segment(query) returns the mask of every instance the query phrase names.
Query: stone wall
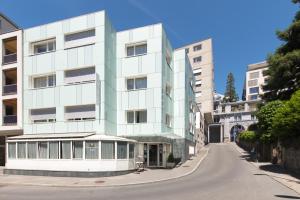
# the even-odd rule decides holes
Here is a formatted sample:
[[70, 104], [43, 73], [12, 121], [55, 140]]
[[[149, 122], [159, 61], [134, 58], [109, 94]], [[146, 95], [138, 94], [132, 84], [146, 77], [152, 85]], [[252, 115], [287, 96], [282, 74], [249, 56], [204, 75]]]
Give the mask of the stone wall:
[[282, 150], [283, 152], [282, 165], [286, 168], [295, 172], [300, 173], [300, 149], [290, 148], [283, 148]]

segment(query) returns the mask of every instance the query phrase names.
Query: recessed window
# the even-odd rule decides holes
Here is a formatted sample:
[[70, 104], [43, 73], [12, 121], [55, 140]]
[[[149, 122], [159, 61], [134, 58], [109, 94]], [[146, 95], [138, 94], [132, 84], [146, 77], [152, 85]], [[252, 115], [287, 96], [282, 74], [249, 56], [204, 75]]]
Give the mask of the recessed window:
[[195, 80], [195, 86], [197, 87], [201, 87], [202, 83], [202, 81], [201, 80], [197, 80], [196, 82]]
[[147, 110], [140, 110], [138, 111], [127, 111], [127, 122], [128, 124], [139, 123], [147, 123]]
[[35, 77], [33, 79], [33, 88], [41, 88], [52, 87], [56, 85], [56, 78], [55, 74], [53, 74], [51, 75]]
[[86, 68], [82, 68], [78, 69], [70, 70], [65, 71], [65, 80], [64, 78], [65, 83], [70, 84], [74, 84], [88, 82], [93, 82], [96, 80], [95, 71], [95, 67], [88, 67]]
[[35, 54], [39, 54], [44, 53], [51, 52], [56, 50], [56, 44], [55, 39], [50, 39], [52, 40], [47, 40], [39, 42], [36, 42], [32, 44], [33, 48], [33, 53]]
[[43, 108], [41, 109], [31, 109], [30, 114], [30, 118], [33, 123], [40, 123], [55, 122], [56, 120], [56, 108]]
[[252, 87], [254, 88], [249, 88], [249, 93], [252, 94], [259, 93], [259, 87]]
[[202, 44], [200, 44], [193, 47], [194, 52], [195, 51], [198, 51], [202, 49]]
[[127, 55], [127, 57], [134, 56], [142, 55], [147, 54], [147, 43], [143, 43], [141, 44], [127, 45], [126, 49]]
[[95, 36], [95, 29], [91, 29], [93, 30], [90, 30], [74, 33], [66, 35], [65, 36], [65, 41], [68, 42], [70, 41], [83, 39], [93, 37]]
[[200, 56], [193, 58], [193, 62], [196, 63], [201, 62], [202, 61], [202, 57]]
[[141, 77], [137, 78], [130, 78], [126, 80], [127, 84], [127, 90], [145, 89], [147, 88], [147, 77]]
[[195, 70], [194, 68], [193, 73], [195, 77], [197, 76], [200, 76], [202, 73], [202, 69], [200, 68], [196, 69]]
[[94, 120], [96, 116], [95, 111], [95, 104], [89, 104], [91, 105], [86, 105], [70, 106], [66, 106], [65, 109], [65, 119], [69, 121], [75, 121], [90, 120]]

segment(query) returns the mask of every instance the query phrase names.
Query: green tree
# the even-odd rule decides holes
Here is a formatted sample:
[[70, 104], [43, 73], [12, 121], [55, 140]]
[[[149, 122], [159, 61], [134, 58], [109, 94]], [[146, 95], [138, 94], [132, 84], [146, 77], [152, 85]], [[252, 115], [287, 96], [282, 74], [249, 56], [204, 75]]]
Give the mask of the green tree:
[[258, 121], [258, 136], [261, 142], [262, 141], [264, 143], [269, 143], [275, 140], [276, 140], [276, 138], [273, 133], [272, 130], [273, 119], [278, 109], [284, 106], [284, 104], [282, 101], [278, 100], [276, 100], [268, 103], [260, 108], [258, 112], [256, 114]]
[[235, 90], [234, 81], [235, 81], [234, 78], [233, 74], [230, 72], [227, 77], [226, 88], [226, 89], [223, 100], [225, 102], [234, 102], [239, 100], [237, 99], [239, 99], [237, 94]]
[[284, 106], [281, 107], [277, 109], [276, 113], [273, 118], [272, 130], [272, 134], [279, 138], [279, 140], [283, 142], [294, 143], [294, 141], [297, 141], [299, 147], [300, 131], [300, 90], [298, 90], [298, 91], [294, 93], [289, 101], [285, 102]]
[[[282, 31], [277, 31], [277, 36], [283, 43], [275, 52], [275, 53], [268, 56], [267, 61], [269, 64], [269, 69], [265, 72], [269, 77], [267, 84], [263, 88], [266, 92], [263, 96], [264, 99], [268, 101], [278, 99], [285, 100], [289, 99], [294, 92], [300, 88], [300, 10], [296, 14], [292, 23], [286, 30]], [[297, 4], [300, 3], [300, 0], [293, 0], [293, 3]]]

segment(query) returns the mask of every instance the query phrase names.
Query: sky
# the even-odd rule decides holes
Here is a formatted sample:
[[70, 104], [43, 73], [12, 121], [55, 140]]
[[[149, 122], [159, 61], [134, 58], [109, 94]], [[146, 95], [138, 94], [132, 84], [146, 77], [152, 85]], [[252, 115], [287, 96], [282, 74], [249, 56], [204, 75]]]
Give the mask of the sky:
[[27, 28], [100, 10], [106, 10], [114, 26], [117, 31], [158, 23], [162, 23], [174, 49], [196, 41], [208, 38], [212, 38], [213, 42], [213, 52], [215, 79], [215, 90], [223, 95], [226, 85], [226, 78], [228, 73], [233, 72], [235, 79], [235, 84], [237, 92], [241, 97], [247, 65], [265, 60], [268, 55], [273, 52], [282, 43], [277, 38], [275, 34], [276, 30], [284, 30], [291, 23], [295, 13], [299, 8], [289, 0], [203, 0], [0, 0], [0, 11], [16, 23], [20, 28]]

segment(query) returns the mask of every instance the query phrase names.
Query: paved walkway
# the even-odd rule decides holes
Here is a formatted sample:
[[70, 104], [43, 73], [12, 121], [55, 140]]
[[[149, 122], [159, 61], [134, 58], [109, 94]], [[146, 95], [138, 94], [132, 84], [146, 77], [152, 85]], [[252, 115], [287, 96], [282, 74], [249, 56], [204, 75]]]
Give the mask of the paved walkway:
[[[262, 171], [265, 175], [267, 175], [280, 183], [295, 191], [299, 194], [300, 194], [300, 176], [292, 173], [286, 170], [280, 166], [278, 165], [273, 165], [272, 163], [268, 162], [254, 162], [248, 161]], [[247, 151], [244, 150], [234, 143], [232, 143], [241, 154], [247, 156], [245, 155], [249, 155]]]
[[127, 174], [127, 175], [108, 177], [86, 178], [62, 177], [31, 176], [9, 175], [0, 175], [0, 186], [9, 185], [27, 185], [44, 186], [67, 187], [85, 187], [114, 186], [118, 186], [140, 184], [149, 183], [167, 180], [178, 178], [189, 174], [196, 170], [201, 162], [206, 156], [208, 152], [208, 147], [204, 147], [197, 156], [195, 156], [178, 167], [173, 169], [146, 169], [144, 172]]

